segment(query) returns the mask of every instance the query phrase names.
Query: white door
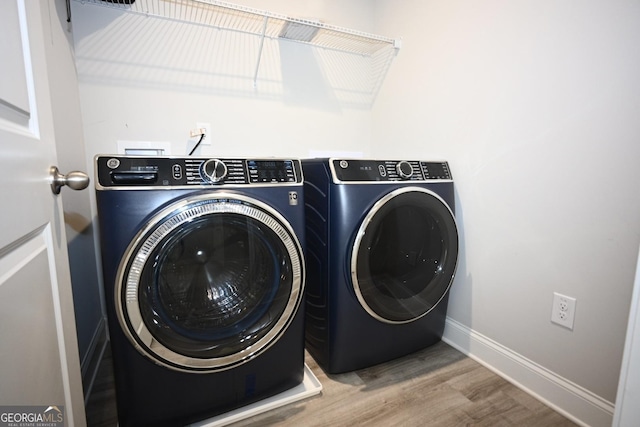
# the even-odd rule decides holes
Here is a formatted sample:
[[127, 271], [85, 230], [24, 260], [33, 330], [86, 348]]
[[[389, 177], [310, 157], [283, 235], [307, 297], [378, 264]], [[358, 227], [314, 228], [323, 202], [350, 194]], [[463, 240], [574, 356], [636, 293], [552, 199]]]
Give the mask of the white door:
[[636, 426], [640, 417], [640, 408], [638, 404], [640, 401], [640, 249], [639, 251], [633, 293], [627, 330], [624, 354], [622, 363], [613, 422], [613, 427], [629, 427]]
[[47, 67], [44, 49], [45, 37], [42, 29], [41, 2], [29, 0], [2, 0], [0, 50], [0, 412], [8, 406], [52, 406], [64, 412], [65, 425], [82, 426], [86, 424], [67, 252], [61, 201], [50, 189], [49, 168], [57, 164], [49, 90]]

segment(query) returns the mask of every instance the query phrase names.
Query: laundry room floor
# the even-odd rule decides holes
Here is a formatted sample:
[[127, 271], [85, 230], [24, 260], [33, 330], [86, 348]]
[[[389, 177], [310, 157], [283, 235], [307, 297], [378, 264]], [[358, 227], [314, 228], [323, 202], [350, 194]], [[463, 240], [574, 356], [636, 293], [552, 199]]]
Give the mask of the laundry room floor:
[[[560, 427], [577, 425], [568, 419], [448, 345], [442, 342], [409, 356], [383, 364], [349, 373], [334, 375], [326, 375], [307, 353], [306, 362], [323, 386], [322, 394], [231, 424], [232, 427], [294, 426], [361, 426], [373, 427], [404, 426], [431, 426], [454, 427], [465, 425], [494, 427], [499, 426], [556, 426]], [[110, 349], [107, 350], [87, 406], [88, 427], [113, 427], [117, 425], [114, 385]]]

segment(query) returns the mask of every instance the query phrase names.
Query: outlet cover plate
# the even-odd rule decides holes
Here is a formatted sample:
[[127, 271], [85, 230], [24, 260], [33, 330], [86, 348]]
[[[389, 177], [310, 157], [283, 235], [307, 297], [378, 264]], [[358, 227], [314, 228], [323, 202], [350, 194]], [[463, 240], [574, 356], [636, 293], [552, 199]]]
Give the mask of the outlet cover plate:
[[[211, 145], [212, 136], [211, 133], [211, 124], [207, 122], [197, 122], [196, 124], [196, 128], [199, 132], [199, 130], [203, 130], [205, 134], [205, 138], [202, 141], [201, 145]], [[196, 138], [199, 138], [199, 134], [198, 137]]]
[[569, 329], [573, 331], [574, 324], [576, 305], [577, 301], [576, 298], [571, 297], [554, 292], [554, 295], [552, 308], [551, 321], [554, 323]]

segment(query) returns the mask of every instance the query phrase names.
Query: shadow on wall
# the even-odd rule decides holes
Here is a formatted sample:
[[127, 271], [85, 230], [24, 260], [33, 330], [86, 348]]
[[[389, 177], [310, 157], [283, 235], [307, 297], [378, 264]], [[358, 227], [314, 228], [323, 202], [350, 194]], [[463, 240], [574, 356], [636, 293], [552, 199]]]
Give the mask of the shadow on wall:
[[81, 214], [65, 212], [65, 220], [66, 226], [72, 228], [77, 234], [69, 241], [67, 246], [68, 250], [71, 276], [79, 354], [81, 363], [83, 383], [85, 394], [90, 390], [90, 383], [93, 373], [91, 364], [97, 350], [98, 343], [106, 338], [106, 331], [102, 328], [103, 312], [98, 280], [96, 273], [100, 271], [96, 262], [96, 256], [94, 242], [94, 225]]
[[265, 39], [263, 46], [259, 36], [184, 22], [128, 13], [111, 9], [73, 2], [73, 21], [79, 81], [84, 82], [131, 87], [170, 90], [184, 92], [282, 101], [304, 107], [336, 110], [342, 107], [355, 108], [371, 108], [380, 83], [375, 79], [382, 64], [388, 63], [395, 52], [391, 49], [369, 56], [337, 51], [281, 39]]
[[[466, 256], [467, 249], [464, 227], [464, 205], [461, 201], [457, 189], [455, 192], [455, 215], [459, 238], [459, 243], [458, 262], [453, 283], [450, 290], [450, 294], [448, 304], [448, 317], [466, 326], [473, 330], [472, 320], [472, 304], [473, 282], [472, 275], [468, 272]], [[470, 336], [466, 335], [460, 336], [456, 335], [457, 338], [465, 340], [463, 347], [469, 348], [470, 344]], [[444, 337], [448, 337], [448, 333], [447, 329], [450, 325], [445, 325]]]

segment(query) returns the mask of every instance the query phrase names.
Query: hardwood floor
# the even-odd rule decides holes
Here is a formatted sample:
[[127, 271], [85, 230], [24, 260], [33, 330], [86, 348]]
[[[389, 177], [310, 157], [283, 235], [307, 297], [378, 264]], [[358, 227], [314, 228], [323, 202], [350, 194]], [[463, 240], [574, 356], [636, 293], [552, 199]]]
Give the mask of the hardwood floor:
[[[233, 427], [283, 426], [358, 426], [377, 427], [400, 426], [404, 427], [421, 426], [455, 427], [459, 426], [498, 427], [503, 426], [560, 427], [577, 425], [476, 362], [441, 341], [429, 348], [397, 360], [354, 372], [336, 375], [326, 375], [309, 355], [305, 361], [323, 385], [323, 394], [232, 424]], [[114, 427], [117, 423], [110, 351], [107, 351], [87, 407], [88, 427]]]

